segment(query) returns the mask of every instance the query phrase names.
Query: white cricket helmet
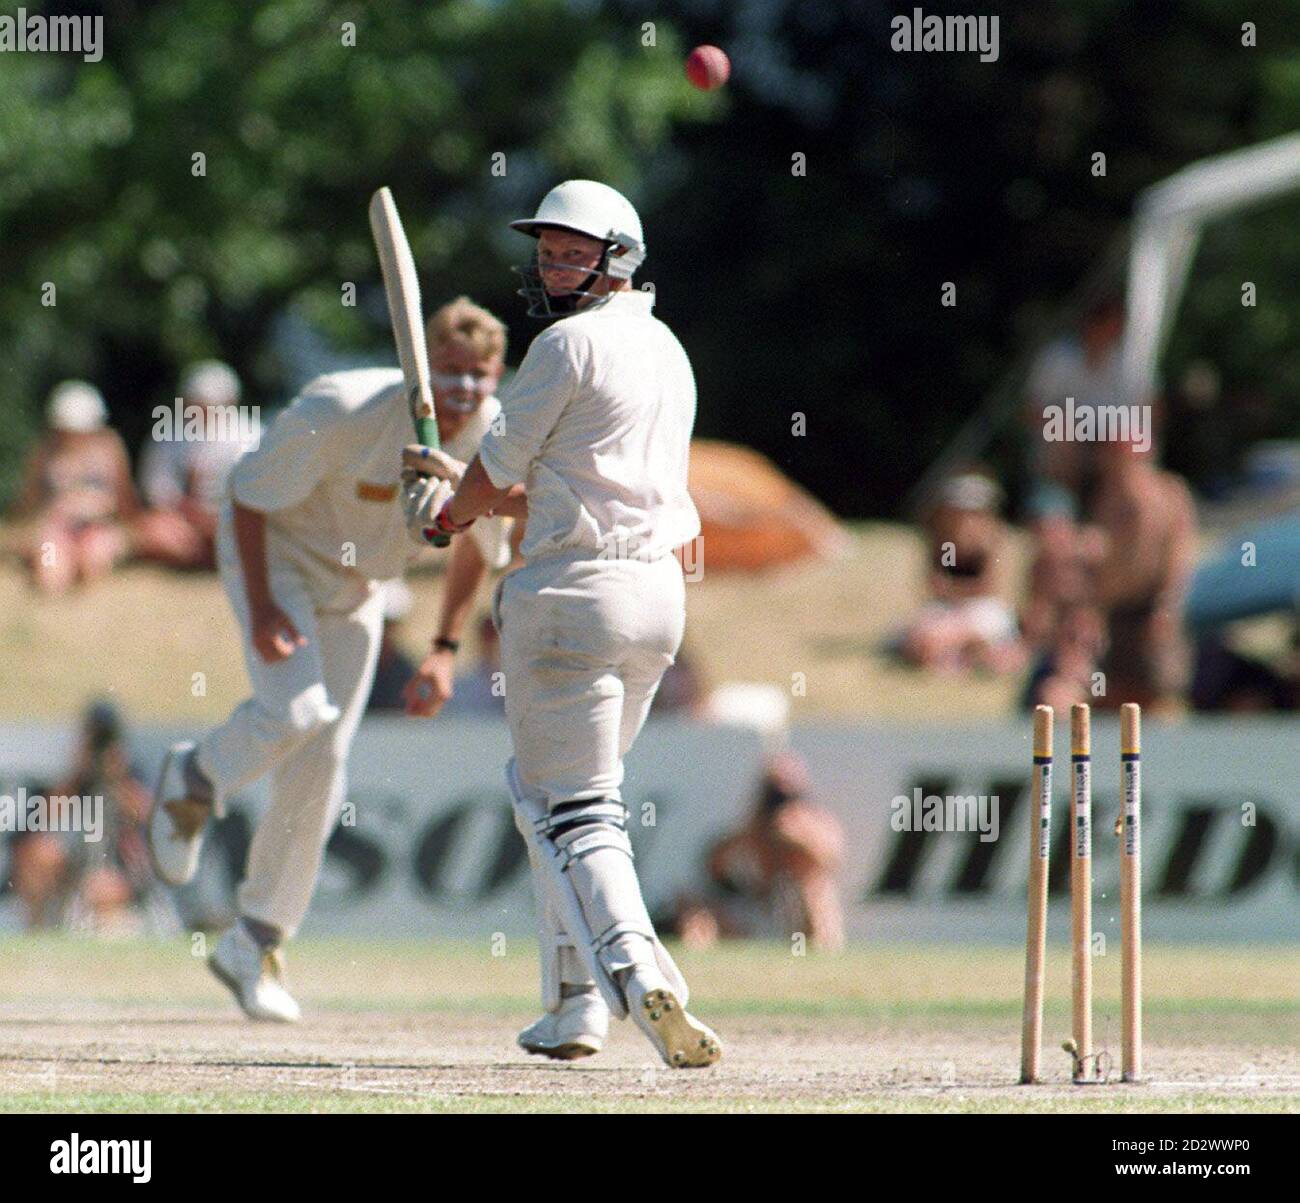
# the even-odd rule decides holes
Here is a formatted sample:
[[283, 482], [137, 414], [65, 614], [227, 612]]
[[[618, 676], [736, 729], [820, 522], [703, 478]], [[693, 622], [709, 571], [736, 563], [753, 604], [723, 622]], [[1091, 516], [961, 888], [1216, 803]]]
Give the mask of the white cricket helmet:
[[641, 221], [633, 205], [617, 190], [597, 181], [577, 179], [563, 182], [550, 190], [542, 200], [533, 218], [510, 222], [512, 228], [536, 237], [542, 228], [555, 227], [586, 235], [622, 248], [619, 252], [610, 256], [607, 274], [619, 278], [629, 278], [645, 259], [645, 248]]
[[[535, 238], [546, 228], [563, 229], [605, 242], [606, 252], [600, 266], [591, 274], [620, 279], [630, 278], [644, 260], [646, 251], [641, 221], [633, 205], [617, 190], [597, 181], [577, 179], [566, 181], [551, 189], [542, 200], [533, 218], [512, 221], [510, 227]], [[533, 304], [529, 311], [532, 316], [554, 317], [573, 310], [579, 297], [590, 295], [591, 277], [569, 295], [569, 304], [560, 303], [562, 298], [548, 297], [533, 266], [519, 270], [525, 278], [525, 286], [521, 293]]]
[[79, 380], [67, 380], [56, 386], [51, 392], [47, 405], [47, 420], [52, 429], [76, 433], [89, 433], [103, 428], [109, 415], [100, 391], [89, 383]]

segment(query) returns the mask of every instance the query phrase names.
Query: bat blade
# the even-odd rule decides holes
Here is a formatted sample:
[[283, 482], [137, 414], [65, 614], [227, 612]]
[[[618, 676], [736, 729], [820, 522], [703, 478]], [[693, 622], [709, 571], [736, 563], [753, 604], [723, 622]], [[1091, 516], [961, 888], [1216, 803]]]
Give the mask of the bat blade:
[[370, 225], [383, 276], [390, 318], [407, 398], [417, 437], [421, 443], [435, 448], [440, 446], [433, 400], [418, 279], [412, 254], [390, 188], [384, 187], [374, 193], [369, 206]]

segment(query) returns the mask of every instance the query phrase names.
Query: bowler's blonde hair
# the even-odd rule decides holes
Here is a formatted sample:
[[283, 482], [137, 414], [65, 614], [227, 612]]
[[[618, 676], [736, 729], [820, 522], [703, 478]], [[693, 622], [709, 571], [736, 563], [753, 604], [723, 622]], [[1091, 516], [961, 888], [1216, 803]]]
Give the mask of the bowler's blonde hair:
[[503, 358], [506, 350], [507, 333], [504, 324], [487, 310], [462, 295], [443, 305], [430, 317], [427, 327], [427, 340], [431, 350], [457, 345], [469, 349], [480, 362]]

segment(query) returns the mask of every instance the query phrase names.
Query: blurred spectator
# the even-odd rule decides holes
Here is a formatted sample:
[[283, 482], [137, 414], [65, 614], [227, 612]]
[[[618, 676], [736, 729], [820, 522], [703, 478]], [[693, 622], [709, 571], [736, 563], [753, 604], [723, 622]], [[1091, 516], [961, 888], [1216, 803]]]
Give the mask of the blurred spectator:
[[412, 593], [403, 580], [397, 578], [385, 583], [384, 621], [375, 676], [366, 708], [367, 712], [388, 711], [403, 713], [405, 708], [403, 690], [416, 671], [417, 665], [400, 647], [400, 629], [412, 606]]
[[30, 930], [59, 927], [66, 891], [65, 887], [67, 863], [62, 842], [57, 834], [46, 832], [29, 831], [15, 834], [11, 841], [9, 885], [19, 907], [22, 926]]
[[1096, 444], [1063, 440], [1048, 442], [1043, 438], [1047, 406], [1065, 406], [1068, 398], [1073, 398], [1074, 413], [1120, 403], [1120, 348], [1126, 314], [1121, 300], [1115, 296], [1104, 296], [1086, 311], [1079, 335], [1069, 335], [1045, 347], [1031, 367], [1027, 387], [1026, 421], [1030, 431], [1030, 490], [1026, 507], [1033, 518], [1046, 511], [1058, 511], [1085, 492], [1095, 465]]
[[1077, 524], [1072, 508], [1042, 512], [1031, 525], [1032, 552], [1027, 591], [1021, 618], [1021, 628], [1030, 645], [1040, 648], [1050, 645], [1066, 613], [1095, 602], [1097, 568], [1104, 553], [1104, 541], [1099, 531]]
[[[1137, 702], [1160, 714], [1178, 711], [1189, 683], [1189, 650], [1182, 620], [1183, 600], [1196, 554], [1196, 515], [1190, 491], [1180, 477], [1156, 468], [1151, 451], [1142, 452], [1123, 440], [1096, 444], [1096, 475], [1082, 526], [1062, 515], [1044, 515], [1035, 523], [1035, 553], [1023, 626], [1040, 653], [1023, 700], [1029, 706], [1042, 702], [1058, 708], [1085, 701], [1101, 708], [1116, 708], [1124, 702]], [[1093, 673], [1101, 674], [1104, 690], [1093, 690]]]
[[28, 927], [60, 927], [108, 935], [128, 934], [147, 929], [155, 933], [170, 933], [176, 926], [175, 914], [153, 878], [146, 842], [146, 826], [151, 796], [131, 765], [119, 717], [110, 703], [93, 704], [85, 715], [73, 765], [65, 778], [44, 791], [47, 825], [52, 812], [49, 798], [72, 797], [94, 806], [101, 825], [94, 838], [87, 840], [88, 831], [26, 831], [13, 842], [13, 887], [26, 912]]
[[829, 812], [808, 801], [806, 767], [799, 757], [787, 752], [772, 759], [760, 783], [754, 813], [742, 829], [718, 843], [710, 853], [708, 869], [713, 888], [705, 895], [680, 901], [674, 923], [682, 940], [692, 947], [705, 947], [720, 937], [759, 937], [779, 931], [787, 936], [802, 932], [814, 948], [833, 952], [844, 946], [843, 919], [835, 875], [842, 861], [843, 835], [838, 820]]
[[987, 477], [973, 473], [957, 476], [945, 482], [925, 522], [929, 567], [929, 587], [932, 598], [913, 618], [899, 640], [900, 652], [909, 663], [929, 670], [958, 671], [979, 668], [997, 672], [1020, 671], [1025, 659], [1013, 607], [1006, 599], [1007, 587], [1003, 566], [1007, 530], [997, 512], [1001, 497], [999, 487]]
[[1093, 702], [1092, 677], [1104, 645], [1103, 617], [1095, 605], [1084, 601], [1063, 608], [1059, 611], [1043, 648], [1031, 671], [1024, 698], [1025, 709], [1044, 703], [1063, 713], [1075, 702]]
[[[215, 536], [225, 480], [237, 459], [257, 442], [257, 431], [242, 417], [238, 407], [242, 384], [233, 369], [218, 360], [195, 363], [184, 372], [180, 384], [181, 421], [168, 438], [152, 437], [146, 442], [141, 464], [141, 488], [151, 509], [141, 517], [137, 527], [137, 555], [177, 568], [210, 570], [215, 567]], [[202, 437], [187, 437], [188, 427], [194, 426]]]
[[1020, 626], [1035, 657], [1023, 700], [1027, 709], [1042, 702], [1060, 710], [1075, 702], [1091, 701], [1091, 677], [1104, 644], [1103, 621], [1097, 603], [1097, 572], [1105, 550], [1105, 540], [1099, 530], [1076, 523], [1071, 505], [1069, 512], [1044, 510], [1032, 524], [1033, 549], [1027, 591]]
[[1184, 597], [1196, 558], [1197, 520], [1191, 492], [1182, 479], [1155, 466], [1152, 451], [1143, 452], [1126, 442], [1114, 441], [1099, 445], [1097, 488], [1089, 503], [1088, 518], [1101, 531], [1106, 547], [1097, 571], [1097, 602], [1105, 618], [1105, 648], [1098, 664], [1106, 679], [1106, 693], [1095, 704], [1117, 709], [1122, 702], [1138, 702], [1155, 713], [1178, 711], [1190, 681], [1190, 652], [1182, 621]]
[[128, 555], [131, 546], [130, 527], [139, 510], [124, 442], [107, 424], [107, 410], [100, 392], [85, 381], [64, 381], [51, 392], [47, 408], [48, 430], [29, 455], [12, 517], [29, 525], [24, 554], [35, 586], [45, 594], [56, 595], [79, 583], [89, 583], [104, 575]]

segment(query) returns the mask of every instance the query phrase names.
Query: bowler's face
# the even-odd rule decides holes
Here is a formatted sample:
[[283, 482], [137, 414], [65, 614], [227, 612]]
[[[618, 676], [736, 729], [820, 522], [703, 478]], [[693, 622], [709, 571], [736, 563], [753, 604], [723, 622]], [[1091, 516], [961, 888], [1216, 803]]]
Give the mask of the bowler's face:
[[[500, 356], [487, 359], [479, 358], [471, 348], [453, 344], [430, 350], [429, 358], [436, 412], [441, 435], [445, 439], [454, 438], [483, 400], [494, 393], [503, 371], [505, 361]], [[457, 379], [450, 387], [443, 387], [438, 377]]]

